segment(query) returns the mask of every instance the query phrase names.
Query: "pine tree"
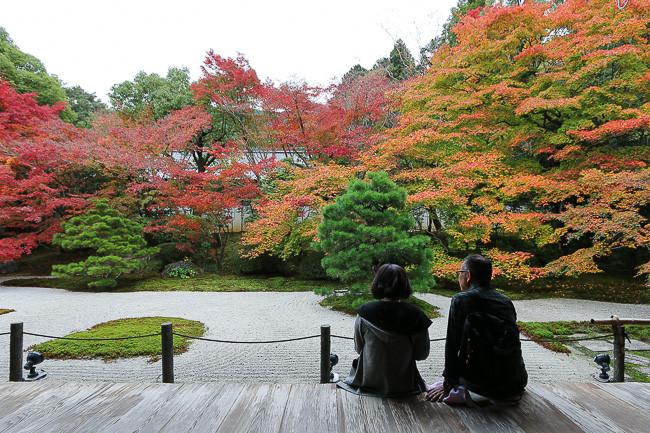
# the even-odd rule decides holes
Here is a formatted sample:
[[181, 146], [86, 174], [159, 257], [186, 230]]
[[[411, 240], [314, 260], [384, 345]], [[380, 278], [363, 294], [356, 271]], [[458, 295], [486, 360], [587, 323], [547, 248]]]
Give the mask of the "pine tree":
[[89, 257], [84, 261], [65, 265], [53, 265], [53, 276], [78, 276], [94, 278], [87, 286], [91, 288], [109, 288], [117, 286], [117, 280], [121, 275], [142, 269], [148, 258], [157, 252], [157, 248], [148, 248], [142, 234], [143, 226], [137, 222], [122, 215], [115, 209], [110, 206], [107, 200], [102, 199], [94, 201], [94, 207], [82, 215], [72, 218], [63, 225], [63, 232], [56, 234], [52, 243], [66, 250], [93, 249], [97, 254]]
[[318, 230], [321, 249], [326, 253], [321, 263], [328, 275], [350, 284], [356, 293], [366, 289], [372, 278], [374, 269], [383, 263], [394, 263], [404, 267], [409, 274], [413, 288], [423, 292], [434, 285], [431, 273], [431, 259], [427, 237], [410, 233], [416, 222], [405, 207], [407, 192], [390, 180], [385, 172], [367, 173], [367, 181], [354, 180], [350, 183], [346, 192], [337, 198], [335, 203], [323, 208], [323, 220]]

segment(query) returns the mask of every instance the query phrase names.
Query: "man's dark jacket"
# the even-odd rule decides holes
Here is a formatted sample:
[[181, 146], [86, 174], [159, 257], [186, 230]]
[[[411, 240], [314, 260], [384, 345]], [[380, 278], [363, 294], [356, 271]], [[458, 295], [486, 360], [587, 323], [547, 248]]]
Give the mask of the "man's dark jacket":
[[463, 362], [459, 358], [463, 329], [467, 315], [474, 312], [482, 312], [494, 315], [505, 321], [515, 324], [517, 320], [515, 308], [509, 298], [491, 288], [482, 288], [475, 285], [466, 290], [457, 294], [452, 298], [449, 314], [445, 352], [445, 368], [443, 374], [445, 378], [445, 384], [450, 387], [463, 383], [471, 390], [489, 396], [497, 396], [512, 395], [522, 392], [527, 383], [527, 374], [523, 360], [521, 359], [519, 371], [513, 371], [511, 376], [502, 379], [500, 389], [487, 390], [478, 383], [470, 384], [463, 381]]

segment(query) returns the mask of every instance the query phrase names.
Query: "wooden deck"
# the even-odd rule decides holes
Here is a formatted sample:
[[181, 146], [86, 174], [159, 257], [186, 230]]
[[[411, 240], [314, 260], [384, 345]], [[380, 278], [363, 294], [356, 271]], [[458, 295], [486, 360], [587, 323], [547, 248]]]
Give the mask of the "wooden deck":
[[34, 383], [0, 383], [0, 432], [251, 432], [365, 432], [370, 433], [399, 432], [530, 432], [550, 433], [573, 432], [623, 432], [650, 433], [650, 384], [629, 383], [619, 384], [591, 384], [531, 385], [520, 405], [515, 408], [488, 408], [482, 409], [452, 408], [442, 404], [432, 404], [419, 397], [403, 400], [386, 400], [356, 396], [329, 385], [305, 384], [262, 384], [214, 383], [198, 384], [90, 383], [43, 381]]

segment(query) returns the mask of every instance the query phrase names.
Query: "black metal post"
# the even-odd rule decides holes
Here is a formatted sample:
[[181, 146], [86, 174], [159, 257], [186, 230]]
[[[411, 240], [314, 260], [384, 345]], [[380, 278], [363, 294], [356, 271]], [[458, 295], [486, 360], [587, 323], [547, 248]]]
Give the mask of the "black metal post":
[[162, 383], [174, 383], [173, 356], [173, 334], [172, 323], [163, 323], [161, 326], [162, 359]]
[[11, 323], [10, 328], [10, 354], [9, 377], [9, 381], [23, 381], [23, 322], [18, 323]]
[[330, 325], [322, 325], [320, 329], [321, 342], [320, 365], [320, 383], [330, 383], [330, 371], [331, 369], [330, 362], [331, 342]]

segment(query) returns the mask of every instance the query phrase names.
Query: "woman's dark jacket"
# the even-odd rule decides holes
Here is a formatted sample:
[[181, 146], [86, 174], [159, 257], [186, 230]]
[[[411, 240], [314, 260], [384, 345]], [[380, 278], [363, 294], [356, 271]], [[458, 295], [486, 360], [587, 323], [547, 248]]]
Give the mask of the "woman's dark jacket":
[[425, 390], [425, 384], [419, 373], [415, 360], [425, 360], [429, 354], [429, 341], [428, 328], [432, 323], [419, 308], [407, 302], [387, 301], [376, 301], [365, 304], [359, 308], [355, 324], [355, 349], [359, 355], [348, 377], [337, 385], [351, 392], [389, 397], [398, 397], [420, 393]]

